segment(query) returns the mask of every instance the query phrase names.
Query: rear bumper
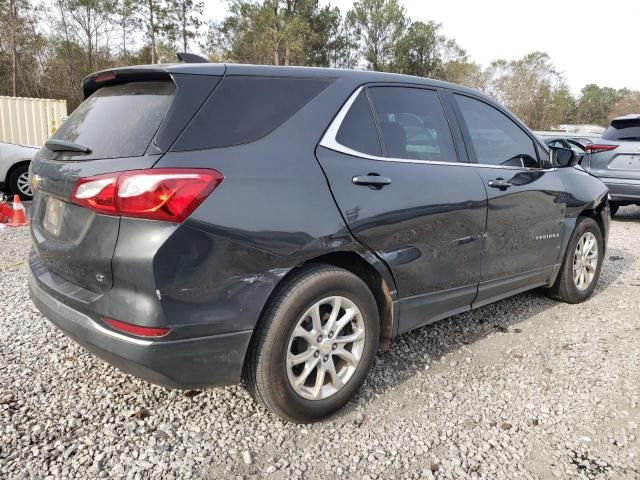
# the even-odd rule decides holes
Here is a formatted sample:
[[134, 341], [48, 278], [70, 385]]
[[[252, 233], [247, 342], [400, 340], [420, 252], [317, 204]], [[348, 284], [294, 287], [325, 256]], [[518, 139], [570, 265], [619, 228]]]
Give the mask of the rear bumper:
[[640, 203], [640, 180], [609, 178], [601, 178], [601, 179], [609, 189], [609, 200], [615, 202], [621, 202]]
[[36, 307], [54, 324], [68, 336], [98, 357], [124, 371], [151, 383], [171, 388], [191, 388], [226, 385], [239, 383], [245, 354], [251, 335], [251, 331], [224, 334], [205, 337], [169, 341], [140, 339], [120, 334], [108, 329], [95, 319], [66, 305], [45, 290], [29, 268], [29, 286], [31, 298]]

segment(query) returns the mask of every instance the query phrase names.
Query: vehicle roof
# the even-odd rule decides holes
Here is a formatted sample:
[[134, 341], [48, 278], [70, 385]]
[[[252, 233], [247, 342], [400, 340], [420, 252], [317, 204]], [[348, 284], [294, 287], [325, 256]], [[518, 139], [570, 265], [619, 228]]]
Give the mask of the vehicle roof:
[[612, 122], [626, 121], [629, 120], [640, 120], [640, 114], [627, 114], [613, 119]]
[[110, 72], [117, 74], [151, 74], [155, 73], [205, 75], [216, 75], [277, 76], [342, 79], [350, 79], [355, 83], [401, 83], [428, 86], [451, 89], [480, 96], [490, 100], [487, 96], [476, 90], [448, 82], [422, 77], [401, 74], [362, 70], [341, 69], [318, 67], [233, 64], [199, 63], [173, 63], [167, 64], [145, 65], [122, 67], [103, 70], [92, 74], [86, 77], [83, 82], [86, 91], [88, 86], [98, 75]]

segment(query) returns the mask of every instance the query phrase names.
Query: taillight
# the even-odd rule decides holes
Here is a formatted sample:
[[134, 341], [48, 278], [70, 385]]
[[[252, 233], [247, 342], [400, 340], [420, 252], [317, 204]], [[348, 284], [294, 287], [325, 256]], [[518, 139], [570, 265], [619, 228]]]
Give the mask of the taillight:
[[179, 223], [185, 220], [197, 207], [223, 180], [224, 176], [215, 170], [201, 169], [149, 169], [114, 173], [79, 179], [74, 187], [71, 197], [72, 202], [102, 214], [141, 218]]
[[140, 326], [124, 322], [107, 317], [102, 317], [103, 321], [110, 326], [115, 329], [131, 335], [142, 337], [156, 338], [166, 336], [170, 331], [170, 329], [165, 327], [150, 327]]
[[604, 144], [590, 144], [585, 147], [586, 152], [589, 153], [597, 153], [606, 151], [610, 151], [615, 149], [618, 148], [618, 145]]

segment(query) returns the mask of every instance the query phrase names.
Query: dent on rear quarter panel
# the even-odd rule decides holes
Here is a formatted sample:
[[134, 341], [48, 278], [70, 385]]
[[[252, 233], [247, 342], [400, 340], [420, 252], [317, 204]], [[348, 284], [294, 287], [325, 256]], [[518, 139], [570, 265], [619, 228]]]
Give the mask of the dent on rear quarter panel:
[[564, 228], [563, 243], [558, 262], [561, 262], [576, 222], [581, 213], [587, 210], [597, 210], [601, 209], [607, 197], [608, 189], [600, 179], [588, 173], [580, 168], [559, 168], [556, 173], [561, 177], [564, 184], [567, 197], [566, 201], [567, 209], [563, 220], [564, 224]]
[[167, 311], [181, 316], [181, 321], [210, 324], [220, 333], [253, 328], [270, 294], [284, 275], [296, 266], [310, 259], [335, 251], [362, 250], [362, 246], [355, 242], [345, 225], [332, 197], [325, 177], [315, 158], [315, 148], [326, 127], [355, 86], [350, 82], [343, 85], [336, 81], [272, 133], [258, 141], [240, 146], [187, 152], [169, 152], [156, 164], [157, 168], [172, 167], [213, 168], [224, 174], [224, 180], [162, 248], [156, 258], [157, 271], [156, 275]]

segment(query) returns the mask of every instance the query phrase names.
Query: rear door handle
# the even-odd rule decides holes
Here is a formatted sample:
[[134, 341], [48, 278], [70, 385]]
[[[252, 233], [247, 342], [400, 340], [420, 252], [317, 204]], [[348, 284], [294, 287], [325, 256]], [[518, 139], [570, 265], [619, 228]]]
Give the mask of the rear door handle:
[[498, 188], [502, 190], [506, 189], [512, 186], [512, 184], [507, 180], [505, 180], [501, 178], [496, 178], [498, 179], [490, 180], [488, 183], [489, 187], [496, 188]]
[[368, 186], [375, 188], [382, 188], [383, 186], [391, 184], [392, 182], [391, 178], [385, 177], [378, 174], [372, 174], [370, 173], [366, 175], [353, 176], [352, 180], [353, 184], [357, 185], [361, 185]]

